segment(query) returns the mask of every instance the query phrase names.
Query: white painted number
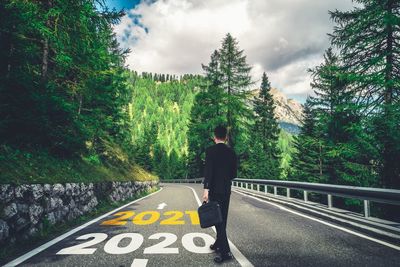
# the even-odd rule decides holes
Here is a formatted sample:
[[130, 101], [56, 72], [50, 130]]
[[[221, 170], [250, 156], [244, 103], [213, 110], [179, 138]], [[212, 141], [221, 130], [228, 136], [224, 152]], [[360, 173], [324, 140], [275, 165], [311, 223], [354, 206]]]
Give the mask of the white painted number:
[[168, 248], [166, 247], [172, 244], [177, 240], [177, 236], [175, 234], [169, 233], [157, 233], [150, 236], [149, 239], [159, 239], [165, 236], [165, 240], [162, 241], [150, 247], [144, 249], [144, 254], [175, 254], [179, 253], [179, 252], [178, 248]]
[[[122, 233], [124, 234], [120, 234], [113, 237], [106, 243], [104, 247], [104, 251], [110, 254], [124, 254], [133, 252], [141, 246], [144, 240], [143, 236], [141, 234], [135, 233]], [[127, 238], [130, 239], [130, 243], [124, 247], [120, 247], [119, 244], [123, 238]]]
[[[185, 234], [182, 238], [182, 244], [185, 249], [191, 252], [196, 253], [208, 253], [212, 252], [209, 247], [210, 245], [214, 243], [215, 239], [209, 235], [204, 233], [187, 233], [189, 234]], [[196, 238], [196, 237], [200, 238], [204, 240], [205, 245], [200, 247], [194, 244], [194, 238]]]
[[[144, 237], [138, 233], [123, 233], [115, 236], [108, 240], [104, 246], [104, 251], [109, 254], [125, 254], [130, 253], [140, 248], [144, 241]], [[103, 233], [90, 233], [77, 237], [76, 240], [86, 240], [92, 238], [94, 238], [83, 243], [62, 249], [55, 254], [59, 255], [92, 254], [98, 249], [89, 247], [100, 243], [107, 239], [107, 234]], [[207, 234], [203, 233], [187, 233], [182, 238], [182, 245], [187, 250], [194, 253], [210, 253], [213, 251], [209, 249], [210, 244], [214, 243], [214, 238]], [[157, 233], [150, 236], [149, 239], [160, 240], [158, 239], [165, 238], [164, 240], [144, 249], [144, 254], [179, 254], [179, 248], [175, 247], [169, 247], [177, 241], [177, 235], [170, 233]], [[199, 246], [194, 243], [194, 238], [201, 238], [204, 242], [204, 246]], [[125, 237], [129, 242], [121, 248], [120, 244]]]
[[78, 240], [86, 240], [92, 238], [94, 238], [92, 240], [85, 242], [84, 243], [69, 247], [63, 249], [56, 253], [61, 255], [66, 254], [93, 254], [96, 250], [98, 248], [87, 248], [90, 246], [100, 243], [106, 239], [107, 238], [107, 234], [103, 233], [92, 233], [84, 235], [83, 235], [76, 238]]

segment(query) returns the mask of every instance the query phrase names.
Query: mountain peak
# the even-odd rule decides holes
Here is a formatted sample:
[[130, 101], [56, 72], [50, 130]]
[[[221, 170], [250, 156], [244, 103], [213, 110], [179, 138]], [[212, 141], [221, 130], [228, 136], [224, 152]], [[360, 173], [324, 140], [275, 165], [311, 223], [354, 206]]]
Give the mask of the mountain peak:
[[[271, 93], [273, 97], [275, 105], [275, 114], [279, 122], [282, 122], [297, 125], [299, 126], [301, 123], [301, 119], [303, 111], [302, 105], [297, 101], [293, 99], [288, 98], [284, 93], [275, 88], [271, 88]], [[251, 91], [252, 95], [256, 97], [259, 93], [260, 89], [256, 89]]]

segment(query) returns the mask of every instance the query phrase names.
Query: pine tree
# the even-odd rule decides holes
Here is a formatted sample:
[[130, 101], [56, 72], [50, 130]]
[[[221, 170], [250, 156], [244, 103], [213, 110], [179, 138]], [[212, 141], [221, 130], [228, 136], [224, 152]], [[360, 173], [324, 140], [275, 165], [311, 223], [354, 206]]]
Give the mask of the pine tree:
[[235, 147], [235, 143], [239, 142], [239, 135], [246, 126], [246, 121], [242, 118], [250, 117], [251, 113], [245, 104], [245, 102], [249, 95], [245, 90], [252, 83], [250, 74], [251, 68], [246, 61], [246, 56], [242, 54], [244, 51], [239, 49], [237, 40], [228, 33], [223, 40], [221, 49], [219, 50], [220, 56], [220, 71], [222, 75], [221, 78], [221, 85], [227, 94], [226, 101], [227, 112], [226, 114], [228, 130], [228, 140], [231, 147]]
[[292, 179], [301, 181], [325, 183], [329, 180], [325, 173], [324, 163], [325, 153], [325, 149], [324, 144], [321, 139], [321, 133], [318, 131], [316, 115], [311, 99], [308, 97], [303, 107], [303, 117], [299, 135], [295, 137], [294, 145], [296, 150], [292, 160], [293, 166], [293, 175]]
[[252, 164], [252, 174], [253, 178], [258, 178], [279, 179], [281, 170], [280, 167], [280, 152], [278, 146], [279, 133], [280, 131], [277, 120], [275, 116], [275, 106], [271, 91], [271, 86], [267, 76], [264, 71], [262, 78], [261, 88], [258, 96], [254, 100], [254, 104], [255, 120], [254, 129], [251, 134], [253, 143], [252, 148], [253, 152], [250, 156], [250, 161]]
[[[399, 102], [400, 96], [400, 45], [398, 41], [400, 32], [400, 2], [396, 0], [356, 0], [361, 6], [350, 11], [342, 12], [337, 10], [331, 13], [331, 17], [337, 24], [332, 35], [332, 43], [340, 49], [345, 69], [352, 84], [352, 88], [358, 95], [361, 101], [367, 104], [367, 112], [375, 114], [375, 122], [386, 122], [384, 127], [395, 128], [400, 122], [395, 114], [393, 105]], [[397, 136], [389, 131], [378, 130], [374, 133], [376, 141], [381, 148], [380, 163], [380, 175], [384, 185], [400, 188], [400, 151]], [[380, 123], [374, 127], [379, 130], [382, 126]]]
[[76, 156], [87, 153], [87, 142], [95, 144], [102, 139], [114, 139], [120, 141], [129, 135], [126, 127], [124, 111], [129, 101], [129, 93], [123, 85], [123, 61], [127, 51], [121, 51], [110, 26], [118, 22], [123, 13], [105, 10], [97, 10], [93, 1], [82, 0], [80, 1], [2, 1], [0, 5], [1, 19], [0, 28], [2, 44], [5, 36], [9, 40], [1, 51], [0, 70], [6, 70], [6, 76], [1, 75], [0, 90], [6, 104], [0, 107], [1, 118], [9, 118], [0, 128], [1, 139], [11, 143], [30, 145], [34, 144], [46, 148], [60, 156]]
[[226, 119], [225, 116], [223, 99], [225, 98], [225, 94], [223, 90], [220, 86], [221, 80], [221, 74], [219, 66], [220, 62], [220, 55], [218, 51], [214, 51], [211, 56], [210, 63], [207, 65], [201, 65], [205, 73], [205, 82], [201, 86], [201, 91], [196, 95], [191, 112], [191, 116], [189, 124], [188, 140], [189, 142], [189, 168], [191, 177], [199, 177], [203, 175], [203, 170], [205, 157], [204, 153], [206, 148], [212, 144], [211, 135], [215, 126], [219, 124], [224, 124]]
[[323, 164], [329, 183], [336, 184], [370, 185], [370, 181], [374, 176], [371, 171], [372, 167], [369, 161], [365, 139], [367, 137], [362, 135], [363, 127], [361, 120], [360, 110], [360, 106], [354, 102], [355, 98], [354, 92], [348, 89], [348, 83], [339, 63], [339, 59], [329, 47], [324, 56], [324, 62], [319, 66], [311, 70], [313, 80], [311, 86], [314, 91], [315, 97], [311, 97], [311, 101], [314, 109], [316, 118], [318, 122], [317, 127], [320, 134], [320, 140], [324, 145], [324, 153]]

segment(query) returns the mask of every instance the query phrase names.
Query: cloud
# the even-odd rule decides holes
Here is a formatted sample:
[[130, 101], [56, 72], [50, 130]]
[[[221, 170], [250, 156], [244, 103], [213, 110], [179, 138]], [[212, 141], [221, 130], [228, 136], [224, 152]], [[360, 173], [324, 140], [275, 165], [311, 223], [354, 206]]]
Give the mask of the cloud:
[[245, 50], [249, 64], [253, 66], [252, 74], [255, 80], [259, 80], [263, 71], [267, 72], [272, 85], [285, 92], [288, 96], [303, 100], [310, 91], [310, 77], [306, 70], [320, 63], [325, 49], [329, 47], [329, 40], [327, 33], [331, 32], [333, 25], [329, 17], [328, 10], [349, 10], [353, 5], [351, 0], [220, 0], [161, 0], [157, 1], [143, 1], [128, 13], [114, 29], [122, 46], [131, 49], [131, 53], [127, 59], [127, 63], [132, 70], [178, 74], [191, 73], [202, 73], [201, 63], [208, 64], [212, 51], [220, 47], [222, 38], [229, 32], [239, 41], [240, 48]]

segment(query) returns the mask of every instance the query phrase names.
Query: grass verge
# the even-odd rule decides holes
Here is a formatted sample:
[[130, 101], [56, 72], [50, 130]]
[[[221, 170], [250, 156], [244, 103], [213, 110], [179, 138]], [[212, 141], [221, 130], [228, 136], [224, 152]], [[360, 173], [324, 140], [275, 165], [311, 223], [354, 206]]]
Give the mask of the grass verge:
[[136, 164], [127, 160], [119, 162], [109, 163], [100, 161], [96, 156], [90, 156], [65, 159], [56, 157], [44, 150], [33, 151], [23, 150], [4, 145], [0, 147], [0, 183], [5, 184], [10, 183], [17, 184], [50, 183], [48, 184], [61, 183], [99, 182], [106, 181], [140, 181], [159, 180], [157, 176], [147, 171]]

